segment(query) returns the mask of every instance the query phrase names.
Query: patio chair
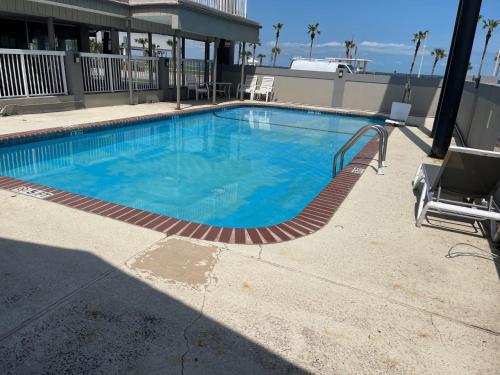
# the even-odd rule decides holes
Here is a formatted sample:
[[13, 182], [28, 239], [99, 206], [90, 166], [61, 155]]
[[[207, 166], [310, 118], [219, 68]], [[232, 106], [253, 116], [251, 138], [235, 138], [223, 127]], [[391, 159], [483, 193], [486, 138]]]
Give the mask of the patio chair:
[[265, 95], [266, 99], [266, 103], [267, 102], [272, 98], [273, 92], [274, 81], [274, 77], [266, 76], [264, 76], [260, 85], [253, 91], [252, 96], [252, 100], [256, 94], [259, 99], [263, 95]]
[[210, 99], [210, 91], [208, 86], [206, 83], [200, 84], [198, 79], [195, 75], [189, 74], [190, 75], [186, 75], [186, 84], [188, 92], [188, 98], [189, 96], [191, 91], [195, 91], [196, 102], [197, 100], [198, 102], [199, 94], [205, 94], [207, 95], [207, 99]]
[[[247, 75], [245, 79], [245, 82], [243, 86], [243, 90], [244, 94], [249, 94], [252, 99], [253, 99], [252, 94], [253, 92], [256, 88], [258, 80], [258, 76], [253, 76]], [[241, 84], [239, 83], [237, 86], [236, 94], [238, 98], [240, 94], [240, 92]]]
[[469, 148], [450, 146], [450, 147], [441, 167], [425, 164], [420, 164], [413, 182], [413, 188], [417, 189], [419, 185], [423, 184], [418, 205], [416, 226], [420, 227], [428, 212], [435, 212], [446, 215], [490, 222], [490, 230], [493, 241], [497, 241], [499, 237], [496, 222], [500, 220], [500, 210], [493, 197], [500, 187], [500, 152], [495, 152]]

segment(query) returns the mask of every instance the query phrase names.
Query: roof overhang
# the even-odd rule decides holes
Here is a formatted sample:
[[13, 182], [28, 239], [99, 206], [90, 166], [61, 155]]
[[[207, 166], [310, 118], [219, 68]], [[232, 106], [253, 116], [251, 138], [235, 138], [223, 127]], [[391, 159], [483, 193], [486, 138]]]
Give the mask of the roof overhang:
[[[222, 39], [255, 43], [259, 41], [260, 24], [242, 17], [223, 12], [188, 0], [41, 0], [16, 0], [14, 10], [1, 0], [0, 1], [0, 11], [7, 11], [44, 17], [53, 17], [63, 20], [90, 24], [99, 27], [107, 27], [125, 31], [127, 27], [127, 20], [130, 16], [132, 20], [132, 32], [147, 32], [170, 35], [176, 35], [191, 39], [203, 41], [212, 41], [217, 38]], [[31, 6], [35, 3], [40, 6]]]
[[158, 24], [165, 29], [166, 34], [174, 33], [190, 39], [211, 41], [216, 38], [221, 39], [241, 41], [255, 43], [259, 41], [259, 32], [261, 27], [258, 23], [239, 16], [228, 14], [193, 2], [182, 0], [173, 1], [169, 0], [141, 2], [139, 3], [131, 0], [131, 15], [133, 20], [138, 20]]

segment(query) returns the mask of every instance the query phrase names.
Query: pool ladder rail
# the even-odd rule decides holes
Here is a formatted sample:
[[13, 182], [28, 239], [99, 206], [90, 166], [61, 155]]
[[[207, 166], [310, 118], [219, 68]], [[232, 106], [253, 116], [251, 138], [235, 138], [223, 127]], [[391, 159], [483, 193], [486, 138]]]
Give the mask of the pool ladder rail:
[[[378, 164], [377, 175], [384, 175], [384, 167], [386, 167], [386, 155], [388, 139], [388, 132], [384, 126], [378, 125], [372, 124], [374, 125], [367, 125], [357, 131], [337, 152], [334, 157], [333, 162], [333, 168], [332, 179], [343, 169], [344, 165], [344, 161], [345, 153], [363, 136], [370, 130], [376, 130], [378, 137], [378, 144], [379, 148], [378, 157]], [[339, 163], [340, 168], [336, 167]]]

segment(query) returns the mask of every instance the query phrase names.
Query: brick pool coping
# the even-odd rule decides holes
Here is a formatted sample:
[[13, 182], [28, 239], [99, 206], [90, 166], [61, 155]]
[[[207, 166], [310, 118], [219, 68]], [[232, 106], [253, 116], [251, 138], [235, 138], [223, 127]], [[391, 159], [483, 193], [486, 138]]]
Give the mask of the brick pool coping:
[[[234, 228], [214, 226], [188, 221], [101, 200], [6, 176], [0, 176], [0, 189], [12, 191], [19, 193], [32, 189], [46, 194], [38, 195], [40, 199], [135, 225], [167, 234], [208, 241], [236, 244], [269, 244], [293, 240], [316, 232], [328, 223], [366, 169], [366, 165], [378, 153], [378, 141], [375, 135], [343, 170], [293, 219], [276, 225], [254, 228]], [[194, 108], [171, 113], [142, 116], [108, 121], [9, 134], [0, 136], [0, 145], [10, 145], [70, 135], [116, 127], [121, 127], [145, 121], [186, 115], [214, 110], [212, 106], [203, 108]], [[289, 105], [277, 105], [275, 107], [307, 110], [307, 107], [296, 107]], [[247, 102], [224, 105], [223, 107], [260, 104]], [[308, 110], [328, 113], [337, 112], [319, 110], [315, 107]], [[388, 126], [389, 135], [394, 128]]]

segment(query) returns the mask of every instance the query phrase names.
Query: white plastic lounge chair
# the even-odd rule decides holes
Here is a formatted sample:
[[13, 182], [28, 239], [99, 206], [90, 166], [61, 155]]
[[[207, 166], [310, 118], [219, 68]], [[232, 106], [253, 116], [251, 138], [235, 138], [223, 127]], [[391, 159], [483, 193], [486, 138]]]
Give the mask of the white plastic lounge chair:
[[186, 82], [188, 93], [188, 98], [189, 96], [191, 91], [195, 91], [196, 97], [196, 101], [198, 101], [199, 95], [200, 94], [205, 94], [207, 95], [207, 99], [210, 99], [210, 91], [208, 86], [206, 83], [202, 84], [200, 84], [196, 76], [195, 76], [191, 74], [190, 75], [186, 75]]
[[274, 77], [266, 76], [264, 76], [261, 83], [259, 87], [258, 87], [253, 91], [252, 98], [255, 97], [256, 94], [259, 99], [262, 95], [265, 95], [266, 99], [266, 103], [267, 102], [272, 98], [274, 82]]
[[450, 147], [441, 167], [425, 164], [419, 165], [413, 184], [414, 189], [423, 184], [418, 206], [416, 226], [421, 226], [428, 212], [433, 212], [458, 217], [490, 222], [490, 230], [493, 241], [498, 241], [500, 234], [497, 230], [496, 222], [500, 220], [500, 209], [493, 199], [500, 186], [500, 152], [495, 152], [469, 148], [450, 146]]
[[[243, 88], [244, 94], [250, 94], [250, 95], [253, 100], [252, 95], [253, 91], [256, 89], [258, 80], [258, 76], [248, 76], [250, 75], [246, 76], [245, 82]], [[237, 92], [237, 97], [239, 97], [240, 93], [241, 84], [238, 84], [236, 94]]]

